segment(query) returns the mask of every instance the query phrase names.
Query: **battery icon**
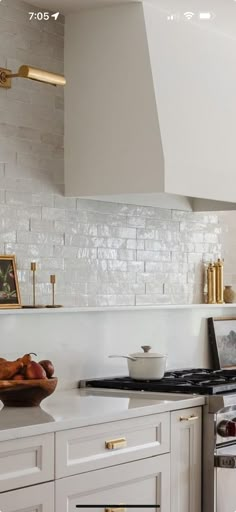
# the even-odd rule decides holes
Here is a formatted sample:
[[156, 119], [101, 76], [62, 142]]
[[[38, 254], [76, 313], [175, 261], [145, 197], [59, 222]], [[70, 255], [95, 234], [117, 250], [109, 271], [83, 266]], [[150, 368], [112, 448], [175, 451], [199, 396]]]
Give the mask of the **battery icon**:
[[199, 13], [199, 18], [202, 20], [210, 20], [212, 18], [212, 14], [209, 12], [203, 12]]

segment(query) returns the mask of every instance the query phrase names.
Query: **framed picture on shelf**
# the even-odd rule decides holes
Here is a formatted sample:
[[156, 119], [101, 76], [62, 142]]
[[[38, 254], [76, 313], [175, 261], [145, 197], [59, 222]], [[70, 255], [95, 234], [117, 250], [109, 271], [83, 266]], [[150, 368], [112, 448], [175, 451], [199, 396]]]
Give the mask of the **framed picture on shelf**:
[[208, 334], [211, 350], [213, 362], [214, 369], [236, 369], [236, 317], [220, 317], [216, 318], [208, 318]]
[[21, 308], [21, 301], [18, 280], [16, 266], [16, 260], [14, 255], [0, 255], [0, 308]]

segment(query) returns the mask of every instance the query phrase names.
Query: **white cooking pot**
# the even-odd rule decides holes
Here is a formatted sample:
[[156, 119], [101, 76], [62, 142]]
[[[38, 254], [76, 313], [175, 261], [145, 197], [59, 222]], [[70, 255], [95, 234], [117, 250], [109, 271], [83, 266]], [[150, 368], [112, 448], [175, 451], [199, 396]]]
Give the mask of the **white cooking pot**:
[[129, 375], [132, 378], [138, 380], [159, 380], [163, 378], [165, 372], [166, 366], [167, 356], [162, 354], [149, 352], [152, 348], [149, 346], [142, 346], [143, 352], [139, 352], [127, 355], [110, 355], [109, 358], [117, 358], [119, 357], [126, 358], [128, 363]]

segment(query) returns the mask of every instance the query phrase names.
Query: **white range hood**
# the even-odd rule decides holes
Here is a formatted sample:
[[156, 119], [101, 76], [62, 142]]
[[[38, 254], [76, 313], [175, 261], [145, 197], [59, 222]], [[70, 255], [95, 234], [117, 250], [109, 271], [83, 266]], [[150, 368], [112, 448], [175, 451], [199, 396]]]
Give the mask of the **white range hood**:
[[235, 209], [236, 197], [236, 33], [235, 29], [236, 13], [236, 3], [231, 0], [157, 0], [152, 3], [131, 3], [108, 7], [84, 10], [66, 17], [65, 60], [65, 72], [67, 79], [65, 94], [65, 172], [66, 196], [84, 196], [117, 201], [198, 210]]

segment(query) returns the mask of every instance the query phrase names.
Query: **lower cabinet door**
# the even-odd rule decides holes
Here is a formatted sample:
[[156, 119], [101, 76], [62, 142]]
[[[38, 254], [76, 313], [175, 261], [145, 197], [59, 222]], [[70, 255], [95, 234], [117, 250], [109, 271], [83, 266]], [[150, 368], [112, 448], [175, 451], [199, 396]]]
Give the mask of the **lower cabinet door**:
[[175, 411], [171, 413], [171, 512], [201, 512], [201, 458], [202, 444], [201, 440], [202, 424], [202, 411], [201, 407], [193, 408]]
[[54, 482], [38, 485], [18, 490], [6, 492], [0, 494], [0, 512], [54, 512]]
[[[66, 478], [56, 481], [56, 504], [55, 508], [56, 512], [111, 512], [118, 508], [117, 512], [147, 512], [148, 509], [151, 512], [170, 512], [170, 454], [164, 454], [159, 456], [128, 463], [105, 469], [90, 472]], [[135, 505], [144, 505], [144, 509], [134, 507]], [[126, 505], [134, 505], [133, 508], [126, 508]], [[145, 505], [153, 505], [153, 508], [146, 508]], [[98, 506], [92, 509], [93, 504]], [[75, 507], [79, 504], [79, 508]], [[160, 504], [160, 508], [156, 507]]]

